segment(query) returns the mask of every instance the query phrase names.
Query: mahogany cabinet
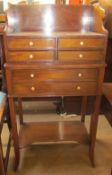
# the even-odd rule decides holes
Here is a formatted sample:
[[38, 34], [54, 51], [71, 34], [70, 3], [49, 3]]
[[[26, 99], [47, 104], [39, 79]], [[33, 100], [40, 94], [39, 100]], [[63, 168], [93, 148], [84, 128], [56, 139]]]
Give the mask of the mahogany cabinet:
[[[81, 143], [83, 142], [88, 143], [91, 163], [94, 167], [94, 152], [98, 119], [99, 109], [102, 92], [102, 86], [104, 77], [105, 65], [105, 57], [107, 41], [107, 31], [101, 26], [103, 26], [101, 17], [96, 9], [91, 6], [86, 6], [46, 5], [31, 6], [25, 5], [12, 5], [7, 12], [7, 18], [6, 29], [4, 33], [4, 37], [6, 61], [5, 66], [7, 87], [11, 117], [12, 135], [14, 143], [15, 159], [15, 169], [17, 169], [19, 163], [20, 155], [19, 149], [34, 142], [37, 142], [41, 144], [46, 143], [72, 143], [76, 142]], [[93, 112], [91, 117], [89, 134], [87, 131], [84, 123], [79, 121], [59, 122], [49, 122], [27, 123], [23, 121], [21, 129], [18, 134], [17, 129], [15, 106], [15, 98], [57, 97], [67, 97], [69, 96], [81, 96], [84, 98], [94, 96], [95, 100], [93, 107]]]

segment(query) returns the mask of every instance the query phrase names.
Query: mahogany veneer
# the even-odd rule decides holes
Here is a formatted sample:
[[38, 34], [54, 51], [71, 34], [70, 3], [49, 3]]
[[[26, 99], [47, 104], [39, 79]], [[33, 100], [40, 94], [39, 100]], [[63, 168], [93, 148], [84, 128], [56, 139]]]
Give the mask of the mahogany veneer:
[[[60, 121], [58, 122], [43, 122], [23, 124], [23, 126], [20, 131], [19, 136], [19, 140], [20, 146], [21, 148], [27, 145], [29, 145], [33, 143], [40, 144], [46, 144], [47, 141], [47, 144], [58, 143], [56, 144], [65, 143], [89, 143], [89, 137], [87, 131], [85, 127], [81, 122], [75, 121], [71, 122], [65, 121]], [[78, 130], [80, 130], [83, 132], [78, 132]], [[38, 131], [37, 129], [38, 127]]]
[[[89, 140], [89, 151], [92, 164], [94, 166], [94, 152], [96, 136], [98, 118], [101, 95], [102, 95], [102, 85], [104, 76], [105, 64], [105, 56], [107, 41], [107, 31], [103, 28], [101, 16], [99, 15], [98, 11], [91, 6], [44, 5], [30, 6], [20, 5], [22, 6], [12, 5], [7, 12], [7, 25], [4, 37], [6, 60], [5, 68], [8, 93], [10, 107], [12, 128], [15, 154], [15, 170], [18, 166], [20, 157], [19, 150], [20, 145], [26, 146], [25, 145], [35, 141], [42, 142], [63, 142], [72, 141]], [[23, 122], [23, 126], [20, 132], [20, 138], [18, 135], [15, 114], [14, 99], [23, 97], [27, 98], [32, 97], [54, 97], [58, 96], [83, 96], [82, 109], [82, 115], [84, 115], [87, 100], [86, 96], [95, 96], [96, 98], [93, 109], [93, 113], [91, 117], [89, 138], [83, 123], [71, 122], [62, 122], [60, 127], [60, 122], [29, 124]], [[25, 141], [24, 137], [28, 137]]]

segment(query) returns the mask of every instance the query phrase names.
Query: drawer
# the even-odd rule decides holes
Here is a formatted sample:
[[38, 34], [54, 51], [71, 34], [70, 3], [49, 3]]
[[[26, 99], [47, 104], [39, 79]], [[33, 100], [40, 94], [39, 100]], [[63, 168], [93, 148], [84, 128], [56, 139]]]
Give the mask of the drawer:
[[8, 92], [15, 96], [48, 96], [74, 96], [91, 95], [95, 95], [97, 91], [97, 83], [93, 82], [79, 82], [81, 83], [75, 82], [59, 82], [47, 81], [49, 82], [27, 83], [21, 83], [23, 84], [17, 83], [13, 84], [13, 86], [11, 90], [13, 92]]
[[23, 51], [24, 52], [17, 51], [19, 52], [15, 51], [9, 51], [8, 54], [7, 61], [19, 62], [24, 61], [45, 61], [49, 60], [49, 61], [54, 59], [55, 56], [53, 51], [35, 51], [37, 52], [33, 51], [31, 52], [25, 51], [27, 52]]
[[7, 42], [8, 48], [9, 49], [14, 49], [12, 50], [16, 49], [14, 50], [19, 49], [32, 49], [30, 50], [37, 49], [50, 49], [55, 48], [55, 41], [54, 39], [44, 38], [40, 38], [36, 39], [32, 38], [8, 38]]
[[96, 38], [98, 39], [92, 38], [61, 38], [63, 39], [59, 39], [58, 44], [59, 49], [68, 49], [79, 48], [83, 49], [81, 48], [97, 48], [95, 49], [100, 48], [104, 48], [105, 42], [105, 40], [101, 38]]
[[102, 51], [59, 51], [58, 54], [58, 58], [59, 60], [68, 61], [100, 61], [104, 60], [104, 52]]
[[18, 70], [19, 69], [15, 70], [12, 70], [12, 76], [13, 80], [15, 83], [19, 81], [33, 81], [40, 80], [38, 81], [55, 80], [60, 80], [69, 81], [73, 80], [78, 81], [96, 81], [98, 76], [98, 70], [96, 69], [69, 69], [71, 70], [67, 69], [64, 70], [60, 69], [43, 69], [39, 70], [33, 69], [22, 69]]

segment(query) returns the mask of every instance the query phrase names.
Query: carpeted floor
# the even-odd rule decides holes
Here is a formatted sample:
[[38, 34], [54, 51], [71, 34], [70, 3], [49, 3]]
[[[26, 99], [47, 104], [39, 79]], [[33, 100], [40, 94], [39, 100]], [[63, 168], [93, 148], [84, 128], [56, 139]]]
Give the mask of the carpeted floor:
[[[88, 154], [88, 146], [83, 144], [54, 145], [34, 145], [21, 149], [21, 160], [20, 164], [19, 169], [17, 172], [13, 172], [13, 160], [14, 162], [13, 148], [11, 151], [9, 164], [8, 171], [7, 175], [110, 175], [110, 171], [112, 166], [112, 129], [103, 115], [102, 114], [99, 118], [97, 137], [95, 152], [95, 158], [96, 166], [94, 169], [91, 165]], [[44, 102], [46, 103], [41, 102], [37, 104], [36, 102], [31, 102], [33, 103], [26, 102], [24, 105], [25, 120], [29, 121], [34, 120], [40, 121], [63, 120], [79, 120], [81, 116], [71, 116], [63, 117], [56, 114], [55, 107], [51, 102]], [[3, 133], [4, 149], [5, 147], [5, 142], [7, 138], [7, 134], [6, 129], [5, 127]], [[86, 116], [86, 121], [85, 123], [87, 127], [88, 129], [89, 127], [90, 116]], [[32, 112], [33, 114], [31, 118], [31, 116]]]

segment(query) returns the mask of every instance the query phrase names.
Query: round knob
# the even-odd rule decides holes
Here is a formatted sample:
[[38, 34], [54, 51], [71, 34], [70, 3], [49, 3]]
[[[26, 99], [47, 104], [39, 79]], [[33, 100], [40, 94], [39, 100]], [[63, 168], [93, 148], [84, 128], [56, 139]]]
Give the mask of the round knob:
[[29, 43], [30, 46], [33, 46], [34, 43], [31, 41]]
[[83, 54], [79, 54], [79, 57], [82, 58], [83, 58]]
[[78, 73], [78, 77], [82, 77], [82, 73]]
[[83, 46], [84, 44], [84, 42], [82, 41], [80, 41], [80, 45]]
[[30, 54], [29, 57], [31, 59], [34, 57], [33, 54]]
[[81, 88], [82, 87], [78, 86], [75, 88], [79, 91]]
[[31, 91], [35, 91], [35, 87], [33, 85], [31, 88]]
[[30, 74], [30, 77], [33, 78], [34, 78], [34, 74]]

